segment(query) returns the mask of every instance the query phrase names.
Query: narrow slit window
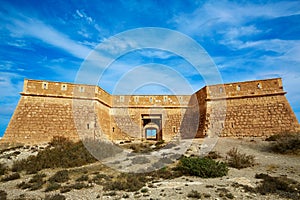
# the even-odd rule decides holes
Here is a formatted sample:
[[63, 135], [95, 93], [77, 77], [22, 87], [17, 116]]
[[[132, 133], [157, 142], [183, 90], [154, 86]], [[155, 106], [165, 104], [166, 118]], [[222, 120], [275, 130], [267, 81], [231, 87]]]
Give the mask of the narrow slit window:
[[88, 123], [87, 125], [87, 129], [91, 128], [90, 127]]
[[82, 86], [79, 87], [79, 92], [83, 93], [85, 90], [86, 89]]
[[168, 100], [168, 96], [164, 96], [163, 98], [164, 102], [167, 102]]
[[219, 89], [219, 93], [223, 93], [223, 87], [220, 87]]
[[176, 133], [176, 126], [174, 126], [172, 127], [173, 133]]
[[44, 89], [48, 89], [48, 83], [47, 82], [43, 82], [42, 85], [43, 90]]
[[137, 97], [134, 97], [134, 100], [137, 104], [139, 101], [139, 97], [135, 96]]

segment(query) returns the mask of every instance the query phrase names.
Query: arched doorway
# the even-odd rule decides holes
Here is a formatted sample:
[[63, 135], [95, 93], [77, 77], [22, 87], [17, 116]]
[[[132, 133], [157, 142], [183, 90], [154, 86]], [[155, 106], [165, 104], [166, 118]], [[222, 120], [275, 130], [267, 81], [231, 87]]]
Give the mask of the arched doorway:
[[162, 140], [162, 135], [161, 122], [162, 118], [161, 114], [154, 114], [150, 115], [148, 114], [144, 114], [142, 115], [143, 131], [143, 138], [151, 140]]
[[151, 140], [157, 140], [158, 138], [158, 136], [159, 128], [157, 124], [151, 122], [147, 124], [144, 128], [145, 138]]

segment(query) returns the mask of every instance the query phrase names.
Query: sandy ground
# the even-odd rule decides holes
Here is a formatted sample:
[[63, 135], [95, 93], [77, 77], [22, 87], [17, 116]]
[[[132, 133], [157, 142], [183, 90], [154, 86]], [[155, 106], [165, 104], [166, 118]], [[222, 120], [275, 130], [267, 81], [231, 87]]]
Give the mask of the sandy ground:
[[[163, 180], [149, 184], [145, 188], [144, 193], [140, 191], [134, 193], [119, 191], [112, 195], [102, 190], [102, 186], [96, 185], [91, 188], [79, 190], [75, 190], [62, 194], [69, 199], [145, 199], [190, 199], [186, 196], [193, 190], [197, 191], [202, 195], [202, 199], [273, 199], [286, 199], [277, 195], [270, 194], [266, 195], [256, 194], [245, 191], [242, 187], [232, 186], [236, 183], [253, 187], [257, 186], [261, 181], [255, 178], [255, 174], [262, 173], [266, 173], [272, 176], [285, 176], [300, 182], [300, 156], [275, 154], [267, 151], [267, 146], [269, 142], [264, 141], [260, 138], [245, 138], [241, 139], [227, 138], [220, 138], [214, 147], [213, 150], [221, 154], [223, 161], [226, 157], [226, 152], [235, 147], [243, 153], [255, 156], [256, 166], [238, 170], [230, 167], [228, 175], [220, 178], [212, 178], [206, 179], [195, 177], [187, 177], [185, 176], [169, 180]], [[21, 179], [0, 183], [0, 190], [5, 190], [8, 194], [8, 199], [14, 199], [23, 194], [28, 197], [33, 197], [36, 199], [42, 199], [46, 196], [44, 190], [31, 191], [18, 189], [16, 185], [25, 180], [30, 180], [30, 175], [24, 175]], [[23, 158], [29, 155], [35, 154], [38, 148], [16, 149], [21, 153], [13, 156], [12, 152], [6, 152], [0, 155], [0, 162], [10, 165], [15, 158]], [[198, 154], [201, 147], [202, 140], [194, 140], [188, 154]], [[48, 194], [59, 193], [57, 192], [49, 192]], [[171, 151], [175, 151], [173, 148]]]

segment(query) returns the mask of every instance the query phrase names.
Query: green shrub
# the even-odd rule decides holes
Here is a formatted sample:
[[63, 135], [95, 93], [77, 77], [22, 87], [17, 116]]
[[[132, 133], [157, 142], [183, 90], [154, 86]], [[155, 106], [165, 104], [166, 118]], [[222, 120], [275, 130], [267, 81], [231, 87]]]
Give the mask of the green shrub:
[[273, 142], [270, 146], [270, 149], [274, 152], [284, 154], [300, 154], [300, 135], [299, 133], [297, 134], [288, 134], [282, 135], [284, 134], [272, 136], [276, 138], [274, 144]]
[[35, 175], [27, 182], [29, 183], [23, 182], [22, 182], [16, 186], [21, 189], [26, 189], [30, 188], [30, 190], [36, 190], [41, 189], [45, 182], [43, 179], [43, 178], [47, 176], [45, 174], [41, 174], [39, 173]]
[[67, 170], [64, 170], [56, 172], [53, 176], [49, 178], [49, 181], [52, 182], [63, 183], [68, 181], [69, 179], [69, 172]]
[[45, 200], [64, 200], [67, 198], [63, 195], [59, 194], [54, 194], [56, 195], [46, 195]]
[[10, 174], [2, 178], [1, 181], [3, 182], [19, 179], [21, 177], [19, 173], [14, 173]]
[[255, 177], [259, 179], [263, 179], [263, 180], [259, 186], [255, 188], [252, 192], [264, 194], [263, 195], [270, 193], [274, 193], [286, 198], [294, 199], [295, 200], [300, 198], [300, 192], [299, 194], [300, 188], [300, 183], [294, 180], [284, 177], [273, 177], [267, 174], [256, 174]]
[[218, 162], [208, 158], [192, 157], [183, 157], [178, 164], [176, 169], [187, 175], [198, 176], [204, 178], [208, 178], [221, 177], [227, 175], [228, 171], [227, 165], [226, 164], [222, 162]]
[[167, 167], [163, 167], [158, 170], [157, 170], [144, 174], [151, 177], [154, 179], [171, 179], [179, 177], [183, 175], [181, 171], [177, 170], [172, 170], [171, 168]]
[[235, 168], [240, 169], [252, 166], [255, 164], [255, 156], [251, 155], [244, 154], [239, 152], [237, 148], [232, 148], [231, 150], [227, 152], [227, 156], [228, 154], [229, 158], [227, 158], [229, 166]]
[[67, 168], [81, 166], [87, 164], [92, 163], [97, 161], [86, 149], [82, 142], [77, 142], [75, 143], [66, 139], [59, 138], [53, 139], [49, 146], [42, 150], [38, 152], [37, 156], [30, 156], [26, 159], [14, 162], [12, 167], [12, 171], [17, 172], [25, 170], [28, 173], [32, 174], [36, 173], [41, 170], [47, 168]]
[[2, 190], [0, 190], [0, 199], [2, 200], [6, 200], [7, 199], [7, 195], [6, 191]]
[[60, 192], [63, 193], [71, 191], [72, 189], [79, 190], [84, 189], [82, 188], [87, 188], [91, 187], [87, 184], [81, 182], [77, 182], [71, 185], [68, 185], [61, 188]]
[[45, 192], [53, 191], [56, 190], [60, 189], [61, 185], [59, 183], [53, 182], [49, 182], [45, 190]]
[[201, 198], [201, 194], [197, 191], [196, 190], [192, 190], [192, 191], [188, 193], [187, 197], [189, 198], [193, 198], [200, 199]]
[[80, 177], [75, 180], [77, 181], [88, 181], [89, 179], [88, 175], [84, 175], [80, 176]]
[[2, 163], [0, 163], [0, 176], [5, 174], [6, 170], [7, 170], [6, 166]]
[[21, 189], [27, 189], [31, 187], [31, 184], [27, 183], [23, 181], [19, 184], [17, 184], [17, 187]]
[[150, 190], [147, 188], [142, 188], [141, 191], [141, 193], [146, 193]]
[[101, 185], [102, 183], [106, 181], [110, 181], [111, 179], [108, 175], [104, 174], [96, 174], [92, 179], [92, 181], [96, 183], [97, 184]]
[[145, 184], [147, 181], [145, 175], [141, 174], [126, 173], [122, 173], [113, 181], [106, 183], [104, 187], [105, 190], [121, 190], [131, 192], [140, 190]]

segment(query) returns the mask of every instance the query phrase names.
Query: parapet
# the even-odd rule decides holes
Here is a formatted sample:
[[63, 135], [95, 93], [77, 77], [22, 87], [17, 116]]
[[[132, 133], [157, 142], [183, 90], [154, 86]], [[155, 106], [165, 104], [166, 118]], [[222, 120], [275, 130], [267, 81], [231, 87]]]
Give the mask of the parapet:
[[111, 107], [112, 103], [112, 99], [111, 95], [98, 86], [92, 85], [80, 84], [76, 84], [61, 82], [44, 81], [38, 80], [31, 80], [25, 79], [24, 82], [23, 92], [21, 92], [21, 95], [26, 96], [42, 96], [49, 97], [64, 98], [85, 99], [96, 100], [101, 102], [110, 107]]
[[263, 96], [278, 95], [283, 95], [286, 93], [283, 89], [282, 82], [281, 78], [276, 78], [272, 79], [260, 80], [241, 82], [231, 83], [225, 84], [211, 85], [207, 86], [204, 88], [207, 92], [207, 100], [229, 99], [236, 98], [247, 98]]

